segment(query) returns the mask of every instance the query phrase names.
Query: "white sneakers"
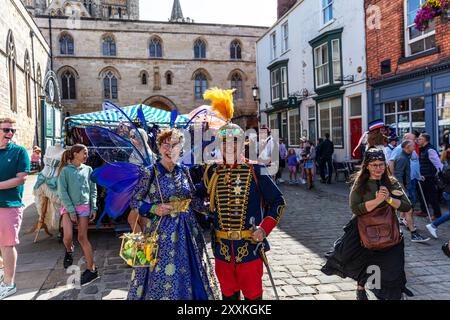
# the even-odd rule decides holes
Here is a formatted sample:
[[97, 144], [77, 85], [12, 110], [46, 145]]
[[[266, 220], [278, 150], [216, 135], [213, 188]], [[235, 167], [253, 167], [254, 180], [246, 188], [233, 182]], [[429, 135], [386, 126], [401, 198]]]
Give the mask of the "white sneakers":
[[436, 239], [438, 239], [437, 230], [437, 229], [433, 224], [429, 224], [427, 225], [426, 226], [426, 227], [430, 234]]
[[16, 293], [17, 289], [15, 283], [13, 286], [9, 286], [7, 285], [3, 282], [4, 278], [4, 269], [2, 268], [0, 268], [0, 300], [1, 300]]
[[15, 284], [11, 286], [6, 285], [5, 283], [1, 283], [0, 286], [0, 300], [2, 300], [16, 293], [17, 289]]

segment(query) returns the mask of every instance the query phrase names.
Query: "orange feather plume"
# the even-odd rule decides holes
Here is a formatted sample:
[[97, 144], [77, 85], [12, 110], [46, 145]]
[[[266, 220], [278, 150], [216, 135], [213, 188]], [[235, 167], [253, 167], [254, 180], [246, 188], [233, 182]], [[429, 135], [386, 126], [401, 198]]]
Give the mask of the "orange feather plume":
[[226, 121], [230, 121], [233, 117], [234, 111], [233, 94], [236, 89], [226, 90], [220, 89], [216, 87], [211, 89], [206, 90], [203, 96], [205, 100], [211, 100], [212, 104], [212, 110], [217, 111]]

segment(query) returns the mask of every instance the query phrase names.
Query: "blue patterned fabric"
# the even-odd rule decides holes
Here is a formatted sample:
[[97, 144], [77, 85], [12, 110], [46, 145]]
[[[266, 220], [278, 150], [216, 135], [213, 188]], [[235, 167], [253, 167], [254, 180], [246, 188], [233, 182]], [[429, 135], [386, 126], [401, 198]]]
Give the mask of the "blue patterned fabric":
[[[148, 175], [154, 175], [154, 179], [147, 179], [151, 181], [150, 188], [141, 188], [139, 192], [133, 196], [133, 202], [143, 205], [150, 203], [159, 204], [161, 200], [156, 179], [158, 179], [162, 195], [165, 203], [172, 201], [186, 199], [193, 199], [189, 211], [163, 217], [158, 230], [159, 238], [158, 263], [152, 272], [149, 268], [136, 268], [133, 272], [128, 296], [128, 300], [209, 300], [217, 298], [216, 294], [218, 291], [212, 268], [206, 254], [206, 244], [191, 207], [201, 206], [201, 200], [193, 198], [194, 189], [188, 171], [177, 165], [172, 172], [168, 171], [158, 162], [155, 166], [156, 173], [152, 167], [148, 171]], [[144, 232], [150, 233], [156, 228], [158, 221], [151, 222], [150, 219]]]

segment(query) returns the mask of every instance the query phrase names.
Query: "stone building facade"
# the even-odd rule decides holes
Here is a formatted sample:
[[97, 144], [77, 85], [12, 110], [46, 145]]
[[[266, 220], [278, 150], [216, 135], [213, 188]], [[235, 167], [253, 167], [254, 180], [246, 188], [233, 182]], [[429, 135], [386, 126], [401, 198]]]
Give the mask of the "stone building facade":
[[44, 37], [20, 0], [0, 0], [0, 6], [2, 10], [0, 17], [0, 117], [10, 117], [17, 120], [16, 126], [18, 130], [15, 136], [15, 142], [30, 150], [37, 142], [42, 140], [41, 129], [41, 116], [39, 99], [44, 83], [44, 78], [49, 67], [50, 55], [50, 49]]
[[40, 15], [65, 16], [78, 15], [84, 17], [88, 17], [104, 19], [114, 19], [139, 20], [139, 0], [83, 0], [79, 1], [63, 0], [55, 0], [51, 1], [47, 0], [23, 0], [23, 2], [29, 12], [34, 16]]
[[[256, 63], [255, 42], [265, 32], [266, 28], [260, 27], [193, 23], [190, 19], [183, 19], [179, 1], [175, 1], [171, 19], [167, 22], [142, 21], [126, 18], [92, 17], [85, 15], [75, 19], [66, 16], [50, 15], [48, 9], [44, 15], [36, 15], [35, 20], [47, 40], [51, 45], [53, 69], [59, 77], [65, 110], [73, 114], [85, 113], [100, 110], [103, 100], [109, 100], [121, 106], [142, 103], [167, 110], [177, 109], [181, 113], [188, 113], [196, 107], [205, 103], [202, 98], [202, 92], [209, 87], [237, 88], [235, 99], [236, 111], [234, 120], [244, 127], [252, 127], [257, 125], [257, 106], [252, 95], [252, 88], [256, 83]], [[132, 1], [125, 1], [127, 8], [133, 8]], [[180, 17], [174, 17], [174, 12], [179, 12]], [[114, 1], [99, 1], [103, 3]], [[58, 10], [53, 6], [51, 10]]]

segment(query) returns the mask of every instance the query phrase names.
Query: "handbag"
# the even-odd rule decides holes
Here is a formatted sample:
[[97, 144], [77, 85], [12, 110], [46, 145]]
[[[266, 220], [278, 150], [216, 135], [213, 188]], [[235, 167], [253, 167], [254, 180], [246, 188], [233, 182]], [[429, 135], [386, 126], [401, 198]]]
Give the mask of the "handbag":
[[[139, 213], [133, 228], [133, 232], [124, 234], [121, 236], [122, 242], [119, 255], [130, 267], [149, 267], [152, 272], [159, 260], [158, 257], [159, 246], [158, 242], [159, 238], [158, 231], [161, 222], [164, 217], [160, 218], [155, 229], [149, 235], [144, 233], [135, 233], [135, 232], [139, 218]], [[164, 204], [163, 196], [161, 191], [158, 177], [158, 173], [155, 166], [153, 166], [155, 174], [155, 177], [162, 204]]]
[[389, 205], [385, 205], [357, 218], [357, 224], [362, 246], [370, 250], [383, 250], [394, 246], [400, 243], [402, 238], [401, 237], [400, 230], [397, 217], [394, 213], [393, 208]]

